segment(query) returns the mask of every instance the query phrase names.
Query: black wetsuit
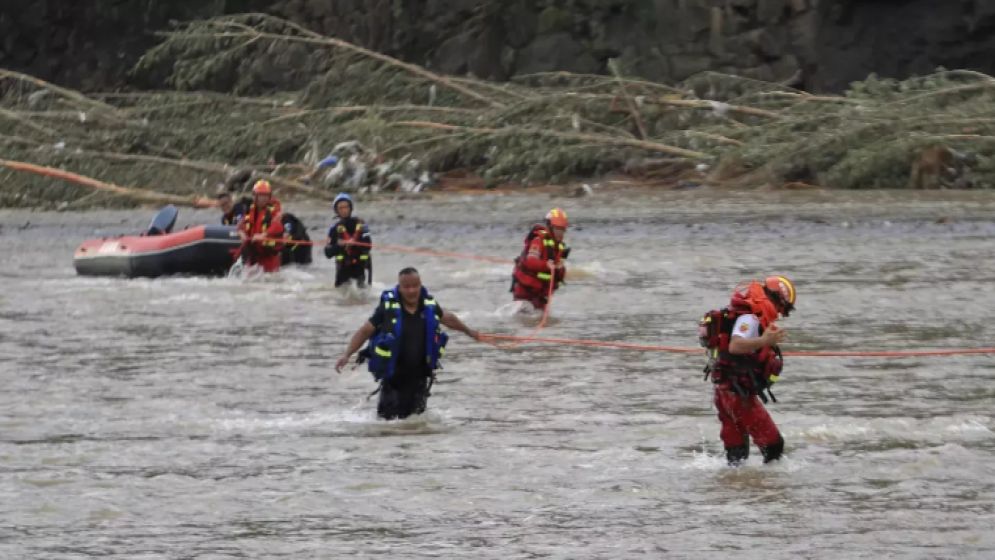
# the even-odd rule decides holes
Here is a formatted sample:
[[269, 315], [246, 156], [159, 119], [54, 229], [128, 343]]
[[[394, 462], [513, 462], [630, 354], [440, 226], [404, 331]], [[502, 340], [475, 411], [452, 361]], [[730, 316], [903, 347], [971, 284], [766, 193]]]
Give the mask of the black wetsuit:
[[[281, 254], [281, 265], [295, 264], [306, 265], [312, 263], [312, 246], [310, 245], [288, 243], [284, 247]], [[282, 213], [282, 220], [285, 233], [289, 233], [292, 240], [299, 241], [311, 241], [307, 233], [307, 229], [301, 221], [292, 214], [288, 213]]]
[[[372, 243], [368, 228], [361, 219], [350, 216], [341, 220], [329, 229], [328, 236], [331, 240], [330, 244], [325, 246], [324, 251], [327, 258], [334, 258], [336, 262], [336, 272], [335, 287], [339, 286], [354, 279], [360, 287], [372, 280], [372, 263], [369, 245]], [[355, 241], [366, 245], [346, 247], [339, 243], [348, 237]]]
[[240, 220], [247, 212], [252, 203], [251, 199], [247, 197], [243, 197], [234, 203], [230, 211], [222, 215], [221, 222], [222, 225], [237, 225]]
[[[381, 382], [377, 412], [379, 417], [386, 419], [402, 419], [414, 414], [419, 414], [425, 411], [430, 393], [430, 381], [432, 373], [426, 361], [426, 338], [424, 312], [424, 303], [420, 301], [417, 313], [411, 314], [402, 306], [401, 339], [397, 364], [392, 378]], [[383, 328], [384, 312], [382, 304], [368, 320], [378, 330]], [[442, 316], [441, 306], [436, 305], [437, 313]]]

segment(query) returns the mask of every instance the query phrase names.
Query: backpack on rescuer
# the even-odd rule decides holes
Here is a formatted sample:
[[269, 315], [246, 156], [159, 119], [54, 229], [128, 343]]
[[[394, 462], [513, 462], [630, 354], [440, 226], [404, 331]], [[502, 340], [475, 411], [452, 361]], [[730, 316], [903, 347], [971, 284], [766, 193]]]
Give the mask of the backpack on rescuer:
[[[531, 272], [522, 267], [520, 263], [526, 258], [533, 239], [538, 236], [542, 236], [545, 249], [544, 257], [550, 258], [550, 251], [556, 251], [558, 245], [560, 261], [567, 260], [571, 249], [562, 242], [557, 242], [553, 239], [548, 237], [549, 227], [543, 224], [534, 224], [525, 238], [522, 251], [519, 256], [515, 257], [511, 283], [509, 291], [514, 291], [516, 282], [535, 290], [543, 290], [543, 282], [550, 280], [550, 273], [537, 273]], [[562, 272], [558, 271], [552, 278], [555, 289], [565, 282]]]
[[699, 342], [706, 350], [708, 361], [704, 368], [705, 380], [711, 377], [714, 384], [726, 383], [742, 397], [756, 393], [763, 402], [767, 402], [765, 391], [773, 402], [778, 402], [769, 388], [778, 380], [783, 366], [783, 360], [780, 349], [776, 346], [765, 348], [755, 353], [743, 355], [734, 355], [729, 352], [732, 330], [737, 318], [745, 313], [727, 307], [706, 312], [699, 323]]
[[[698, 333], [700, 345], [704, 348], [708, 349], [708, 354], [710, 359], [718, 353], [719, 348], [723, 347], [727, 348], [732, 327], [735, 321], [735, 315], [730, 320], [730, 312], [728, 308], [723, 308], [718, 310], [712, 310], [706, 313], [699, 322], [699, 329]], [[722, 329], [726, 324], [728, 324], [728, 328]]]

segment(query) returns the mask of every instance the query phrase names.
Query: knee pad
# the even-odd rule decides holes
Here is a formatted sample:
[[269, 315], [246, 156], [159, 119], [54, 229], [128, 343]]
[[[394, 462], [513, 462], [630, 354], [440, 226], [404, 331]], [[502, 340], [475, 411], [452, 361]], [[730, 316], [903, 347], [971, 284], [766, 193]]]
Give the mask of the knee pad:
[[784, 443], [783, 437], [779, 437], [778, 441], [773, 444], [761, 448], [761, 452], [764, 458], [764, 464], [779, 459], [783, 453]]
[[736, 466], [747, 459], [749, 455], [749, 445], [741, 445], [743, 446], [725, 447], [728, 462], [730, 466]]

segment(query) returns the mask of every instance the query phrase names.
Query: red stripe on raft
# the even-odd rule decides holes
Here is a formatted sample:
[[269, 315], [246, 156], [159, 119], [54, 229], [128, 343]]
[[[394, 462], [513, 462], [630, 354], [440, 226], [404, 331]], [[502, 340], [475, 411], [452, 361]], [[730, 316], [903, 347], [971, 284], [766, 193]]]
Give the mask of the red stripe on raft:
[[165, 235], [149, 236], [128, 236], [112, 237], [86, 240], [77, 249], [74, 254], [74, 258], [81, 258], [99, 256], [132, 256], [163, 251], [205, 239], [205, 232], [206, 226], [200, 225]]

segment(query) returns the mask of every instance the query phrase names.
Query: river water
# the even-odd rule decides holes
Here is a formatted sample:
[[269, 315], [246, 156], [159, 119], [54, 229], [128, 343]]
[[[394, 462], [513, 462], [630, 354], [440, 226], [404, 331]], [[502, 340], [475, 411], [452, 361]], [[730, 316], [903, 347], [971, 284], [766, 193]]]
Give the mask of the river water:
[[[989, 355], [918, 358], [789, 358], [771, 410], [787, 441], [785, 460], [765, 467], [754, 449], [747, 467], [726, 468], [701, 356], [562, 346], [491, 347], [455, 333], [426, 414], [406, 421], [378, 422], [368, 374], [358, 368], [337, 376], [331, 364], [375, 306], [376, 294], [343, 293], [331, 288], [332, 264], [316, 251], [316, 265], [261, 279], [195, 278], [121, 279], [77, 277], [71, 264], [73, 248], [84, 238], [139, 231], [153, 211], [68, 213], [0, 212], [3, 259], [0, 320], [0, 558], [743, 558], [995, 558], [995, 359]], [[796, 280], [798, 310], [781, 325], [790, 331], [789, 350], [900, 350], [991, 346], [995, 337], [995, 198], [989, 193], [627, 191], [613, 195], [604, 190], [580, 199], [550, 195], [461, 195], [359, 204], [377, 242], [513, 258], [530, 223], [555, 204], [564, 207], [573, 222], [570, 282], [555, 296], [546, 336], [694, 347], [698, 317], [724, 303], [736, 282], [776, 271]], [[486, 332], [528, 333], [538, 317], [513, 313], [508, 291], [510, 267], [498, 263], [375, 252], [376, 288], [391, 287], [398, 269], [413, 264], [443, 307]], [[325, 208], [289, 203], [320, 239], [331, 218]], [[179, 226], [215, 221], [214, 212], [183, 210]]]

